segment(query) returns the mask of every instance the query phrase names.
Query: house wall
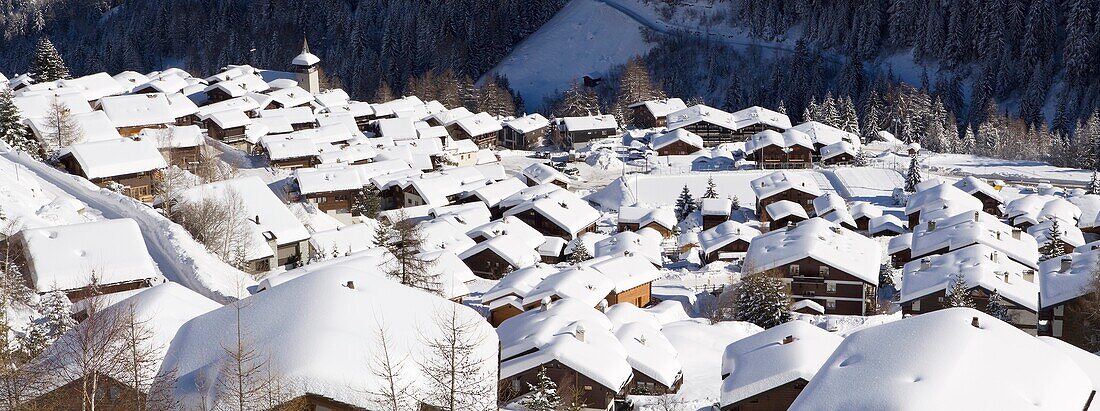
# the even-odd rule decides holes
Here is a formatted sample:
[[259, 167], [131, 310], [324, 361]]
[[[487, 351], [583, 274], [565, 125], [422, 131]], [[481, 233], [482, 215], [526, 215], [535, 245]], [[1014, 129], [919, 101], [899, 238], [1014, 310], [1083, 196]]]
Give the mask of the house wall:
[[[1033, 312], [1006, 299], [1002, 298], [1002, 303], [1008, 310], [1010, 318], [1010, 324], [1032, 335], [1038, 335], [1038, 313]], [[946, 308], [945, 303], [947, 299], [945, 290], [941, 290], [927, 296], [901, 304], [902, 310], [904, 316], [924, 314]], [[970, 294], [977, 310], [985, 311], [991, 292], [980, 287], [976, 287], [970, 290]]]
[[270, 160], [271, 166], [292, 170], [298, 168], [311, 167], [314, 163], [315, 157], [309, 156], [311, 157], [301, 157], [276, 160]]
[[190, 171], [194, 171], [201, 156], [201, 146], [190, 147], [170, 148], [161, 149], [161, 153], [170, 164]]
[[769, 222], [771, 218], [767, 215], [766, 208], [767, 205], [783, 200], [788, 200], [796, 203], [802, 205], [808, 214], [813, 214], [813, 201], [816, 197], [810, 194], [792, 188], [763, 199], [758, 199], [756, 210], [761, 222]]
[[747, 252], [750, 242], [739, 239], [721, 247], [720, 248], [705, 255], [705, 260], [709, 263], [717, 260], [722, 253], [733, 252]]
[[497, 308], [490, 311], [490, 315], [489, 320], [493, 327], [497, 327], [506, 320], [524, 312], [520, 309], [511, 305], [505, 305]]
[[514, 267], [490, 249], [486, 249], [482, 251], [466, 258], [463, 261], [470, 269], [474, 274], [480, 277], [493, 280], [498, 280], [511, 270], [517, 268]]
[[625, 389], [620, 392], [614, 389], [603, 386], [581, 373], [575, 371], [555, 360], [511, 377], [500, 380], [501, 400], [508, 400], [513, 399], [530, 392], [530, 386], [536, 384], [539, 371], [544, 367], [546, 375], [558, 386], [558, 395], [567, 398], [571, 398], [570, 392], [577, 392], [585, 405], [587, 409], [610, 409], [616, 397], [625, 394]]
[[641, 104], [632, 109], [633, 125], [637, 128], [642, 129], [649, 128], [662, 127], [667, 124], [667, 117], [656, 118], [651, 111], [647, 109], [645, 105]]
[[546, 131], [546, 126], [527, 133], [521, 133], [510, 127], [504, 126], [500, 132], [499, 144], [505, 148], [516, 150], [526, 150], [533, 149], [539, 146]]
[[759, 168], [764, 169], [800, 169], [812, 167], [812, 150], [806, 147], [798, 146], [791, 147], [789, 152], [785, 152], [781, 147], [774, 145], [769, 145], [756, 150], [753, 154]]
[[850, 154], [846, 153], [843, 153], [822, 161], [826, 165], [833, 166], [842, 165], [846, 165], [850, 164], [854, 161], [854, 157]]
[[612, 128], [606, 129], [585, 130], [571, 131], [565, 130], [563, 132], [565, 140], [563, 144], [577, 148], [582, 147], [590, 141], [596, 139], [600, 139], [612, 136], [616, 134], [616, 130]]
[[825, 314], [854, 315], [869, 315], [867, 300], [875, 298], [877, 285], [862, 280], [837, 268], [820, 262], [810, 257], [806, 257], [792, 263], [775, 268], [774, 272], [782, 276], [794, 301], [809, 299], [821, 304], [825, 309]]
[[[158, 171], [153, 171], [115, 176], [88, 180], [100, 187], [107, 187], [112, 182], [116, 182], [125, 187], [123, 194], [143, 202], [151, 202], [154, 198], [153, 182], [154, 176]], [[88, 178], [78, 161], [71, 155], [66, 155], [59, 160], [69, 173]]]
[[[533, 209], [514, 215], [519, 219], [546, 236], [554, 236], [569, 240], [573, 239], [574, 235], [544, 216], [536, 212]], [[595, 232], [595, 223], [593, 223], [576, 233], [576, 237], [587, 232]]]
[[735, 130], [730, 129], [713, 124], [704, 121], [700, 121], [683, 127], [682, 128], [703, 137], [705, 147], [713, 147], [723, 143], [734, 142]]
[[773, 231], [778, 229], [782, 229], [790, 224], [796, 224], [802, 221], [805, 221], [806, 219], [799, 216], [787, 216], [782, 218], [773, 220], [769, 223], [769, 230]]
[[702, 215], [703, 230], [707, 230], [723, 223], [729, 220], [730, 216], [728, 215]]
[[638, 370], [634, 370], [633, 375], [633, 383], [629, 393], [632, 395], [660, 395], [677, 393], [683, 382], [682, 372], [677, 378], [671, 387], [659, 382]]
[[[145, 404], [145, 395], [110, 377], [103, 375], [95, 376], [96, 394], [95, 406], [100, 409], [113, 410], [138, 409]], [[74, 410], [91, 409], [91, 404], [85, 404], [83, 392], [84, 378], [80, 378], [25, 403], [18, 409], [29, 410]]]
[[697, 147], [682, 141], [677, 141], [666, 146], [656, 150], [659, 156], [682, 155], [692, 154], [702, 149], [701, 147]]
[[336, 212], [351, 213], [351, 207], [355, 192], [350, 190], [328, 192], [312, 193], [304, 195], [308, 202], [314, 204], [322, 211], [327, 212], [331, 211]]
[[792, 405], [794, 401], [808, 383], [809, 382], [801, 378], [796, 380], [735, 403], [727, 405], [721, 408], [721, 411], [785, 411]]
[[646, 283], [616, 294], [612, 293], [607, 297], [608, 307], [621, 302], [631, 303], [638, 307], [643, 308], [649, 305], [651, 301], [651, 283]]
[[983, 193], [979, 192], [975, 192], [972, 196], [976, 197], [982, 202], [983, 206], [983, 211], [987, 213], [998, 217], [1003, 216], [1000, 207], [1001, 203], [995, 199]]
[[146, 129], [161, 129], [166, 128], [167, 124], [151, 124], [147, 125], [142, 125], [127, 127], [118, 127], [117, 129], [119, 133], [122, 137], [133, 137], [139, 135], [141, 130]]
[[673, 233], [672, 229], [665, 227], [655, 222], [650, 222], [641, 228], [650, 228], [656, 231], [661, 234], [665, 238], [671, 238]]

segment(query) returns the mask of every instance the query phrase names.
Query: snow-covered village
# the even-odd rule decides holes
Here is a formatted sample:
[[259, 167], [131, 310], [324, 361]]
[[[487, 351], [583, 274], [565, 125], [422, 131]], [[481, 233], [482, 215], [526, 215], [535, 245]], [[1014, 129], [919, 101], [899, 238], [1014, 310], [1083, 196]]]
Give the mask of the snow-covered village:
[[[721, 18], [723, 2], [691, 1], [675, 6], [630, 0], [507, 2], [506, 11], [537, 13], [539, 22], [523, 24], [490, 64], [474, 70], [438, 68], [436, 49], [418, 49], [431, 64], [398, 70], [392, 61], [354, 70], [333, 53], [346, 45], [314, 30], [278, 30], [266, 47], [230, 35], [227, 47], [204, 63], [138, 57], [132, 46], [78, 52], [43, 33], [2, 45], [0, 71], [0, 410], [742, 411], [767, 410], [1100, 410], [1100, 111], [1089, 110], [1100, 82], [1073, 67], [1068, 42], [1064, 67], [1033, 99], [1030, 84], [1021, 98], [1004, 85], [989, 89], [941, 66], [933, 86], [927, 69], [863, 67], [856, 55], [845, 57], [762, 35], [718, 31], [727, 47], [775, 47], [772, 72], [752, 85], [664, 69], [660, 59], [696, 59], [689, 25]], [[62, 12], [11, 4], [0, 10], [0, 28], [36, 27], [22, 34], [59, 32]], [[106, 1], [99, 22], [115, 22], [131, 2]], [[831, 80], [801, 85], [795, 80], [818, 68]], [[593, 21], [624, 25], [624, 35], [592, 27]], [[546, 50], [559, 41], [592, 53]], [[274, 19], [280, 5], [247, 19]], [[234, 30], [232, 19], [215, 30]]]

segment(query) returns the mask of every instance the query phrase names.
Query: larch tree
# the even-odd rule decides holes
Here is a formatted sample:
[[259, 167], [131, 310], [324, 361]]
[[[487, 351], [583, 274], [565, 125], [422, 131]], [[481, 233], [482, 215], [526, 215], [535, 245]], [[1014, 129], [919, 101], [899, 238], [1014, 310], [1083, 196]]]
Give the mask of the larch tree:
[[947, 290], [947, 298], [944, 304], [946, 308], [957, 307], [965, 307], [974, 308], [975, 304], [970, 293], [970, 288], [963, 274], [959, 273], [953, 277]]
[[261, 409], [272, 409], [289, 399], [285, 392], [279, 377], [271, 371], [267, 355], [259, 349], [245, 328], [242, 315], [247, 300], [239, 300], [232, 303], [235, 317], [232, 340], [220, 347], [224, 357], [215, 386], [214, 409], [238, 411]]
[[63, 59], [51, 41], [45, 37], [41, 37], [38, 41], [37, 45], [30, 69], [29, 73], [36, 83], [42, 83], [71, 78], [68, 68]]
[[398, 217], [399, 221], [393, 225], [392, 238], [385, 247], [393, 259], [385, 271], [387, 275], [404, 285], [420, 289], [437, 294], [441, 292], [441, 284], [437, 274], [433, 273], [431, 269], [432, 261], [427, 261], [420, 256], [424, 239], [419, 226], [414, 220]]
[[57, 339], [50, 347], [52, 354], [47, 361], [58, 361], [49, 366], [55, 370], [55, 384], [65, 384], [78, 381], [77, 391], [82, 398], [83, 409], [93, 411], [99, 406], [104, 392], [100, 385], [104, 376], [117, 376], [123, 372], [123, 360], [120, 345], [123, 328], [117, 310], [109, 310], [107, 301], [99, 292], [98, 274], [94, 272], [90, 273], [93, 295], [82, 300], [82, 305], [86, 318]]
[[737, 295], [735, 303], [735, 319], [752, 323], [766, 329], [782, 324], [790, 320], [790, 312], [791, 296], [782, 280], [774, 273], [766, 271], [759, 273], [751, 274], [743, 277], [737, 287]]
[[654, 84], [648, 70], [640, 57], [631, 58], [624, 68], [619, 81], [619, 86], [615, 104], [616, 116], [622, 124], [633, 124], [632, 110], [627, 107], [635, 103], [662, 98], [663, 94]]
[[495, 366], [489, 366], [494, 358], [483, 358], [478, 349], [487, 336], [483, 334], [477, 321], [460, 318], [457, 311], [459, 306], [453, 304], [448, 307], [437, 311], [434, 321], [434, 331], [425, 333], [424, 343], [428, 350], [427, 354], [418, 361], [419, 367], [426, 380], [421, 402], [444, 410], [459, 411], [478, 411], [492, 409], [496, 404], [496, 382], [494, 377]]
[[559, 117], [572, 117], [600, 115], [599, 99], [596, 94], [590, 89], [574, 81], [569, 89], [563, 93], [561, 101], [554, 113]]
[[380, 324], [375, 333], [377, 346], [382, 350], [370, 359], [369, 368], [372, 374], [380, 380], [380, 384], [370, 389], [369, 393], [379, 410], [390, 411], [400, 411], [408, 409], [413, 406], [416, 394], [413, 385], [403, 377], [405, 372], [407, 356], [399, 358], [395, 355], [388, 339], [388, 331], [384, 324]]
[[79, 124], [73, 119], [71, 109], [59, 99], [54, 99], [51, 103], [44, 119], [45, 123], [44, 131], [42, 137], [42, 143], [51, 160], [55, 160], [60, 151], [82, 139], [83, 132]]
[[13, 93], [9, 90], [0, 91], [0, 140], [17, 150], [22, 151], [37, 159], [41, 158], [41, 145], [32, 135], [29, 130], [22, 122], [21, 114], [14, 102]]

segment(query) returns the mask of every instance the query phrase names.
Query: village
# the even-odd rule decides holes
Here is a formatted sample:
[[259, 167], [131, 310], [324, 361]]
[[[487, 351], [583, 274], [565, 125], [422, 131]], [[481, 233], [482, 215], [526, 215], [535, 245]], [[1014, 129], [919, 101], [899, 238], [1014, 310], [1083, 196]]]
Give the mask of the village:
[[780, 108], [748, 107], [730, 112], [672, 97], [633, 102], [626, 113], [557, 118], [536, 113], [503, 117], [412, 95], [363, 102], [325, 83], [322, 60], [303, 47], [285, 68], [232, 65], [202, 78], [177, 68], [38, 81], [30, 74], [0, 76], [0, 133], [6, 116], [26, 132], [0, 146], [0, 267], [3, 271], [4, 409], [553, 410], [696, 410], [987, 409], [1100, 410], [1100, 251], [1100, 182], [1092, 170], [1065, 169], [1001, 172], [997, 161], [936, 153], [882, 129], [872, 140], [818, 120], [795, 124]]

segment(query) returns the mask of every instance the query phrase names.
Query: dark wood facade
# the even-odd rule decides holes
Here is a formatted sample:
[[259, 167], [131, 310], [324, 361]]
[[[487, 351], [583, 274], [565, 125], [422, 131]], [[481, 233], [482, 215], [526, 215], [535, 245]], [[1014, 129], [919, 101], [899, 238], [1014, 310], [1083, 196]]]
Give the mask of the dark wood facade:
[[[1021, 330], [1033, 335], [1037, 334], [1038, 313], [1003, 298], [1000, 303], [1008, 309], [1010, 319], [1008, 322]], [[945, 289], [911, 301], [906, 302], [901, 304], [903, 316], [917, 315], [932, 312], [945, 308], [946, 293]], [[980, 287], [975, 287], [970, 290], [970, 295], [977, 309], [984, 311], [988, 303], [989, 297], [992, 292]]]
[[729, 215], [703, 215], [702, 217], [703, 231], [708, 230], [727, 221], [729, 221], [730, 217]]
[[269, 162], [272, 166], [287, 169], [305, 168], [314, 166], [316, 162], [316, 156], [308, 156], [306, 157], [298, 157], [274, 160], [269, 159]]
[[659, 156], [680, 155], [686, 155], [695, 153], [701, 150], [703, 147], [698, 147], [681, 140], [669, 144], [656, 150]]
[[610, 409], [613, 405], [616, 398], [624, 398], [632, 383], [628, 383], [623, 387], [605, 387], [583, 374], [574, 370], [555, 360], [513, 376], [503, 379], [499, 383], [499, 391], [503, 400], [511, 400], [528, 393], [532, 385], [536, 384], [540, 369], [545, 369], [545, 375], [557, 384], [559, 396], [566, 398], [577, 397], [582, 400], [586, 408], [597, 409]]
[[822, 164], [829, 166], [833, 166], [848, 165], [854, 162], [855, 158], [852, 154], [846, 153], [842, 153], [829, 158], [821, 160]]
[[666, 385], [635, 369], [633, 373], [633, 383], [629, 392], [632, 395], [663, 395], [677, 393], [683, 382], [683, 376], [681, 372], [671, 386]]
[[852, 315], [870, 315], [871, 305], [867, 301], [875, 301], [878, 285], [870, 283], [836, 268], [820, 262], [810, 257], [806, 257], [795, 262], [778, 267], [775, 271], [788, 281], [792, 301], [811, 300], [825, 307], [825, 314]]
[[996, 199], [982, 192], [978, 191], [971, 194], [971, 195], [980, 200], [983, 206], [983, 211], [994, 216], [1001, 217], [1002, 215], [1001, 207], [1002, 203]]
[[595, 221], [575, 234], [571, 233], [548, 218], [532, 209], [513, 215], [545, 236], [550, 236], [559, 237], [568, 240], [572, 240], [575, 236], [579, 236], [584, 233], [595, 232], [596, 228]]
[[106, 375], [96, 373], [92, 376], [77, 379], [22, 404], [19, 410], [75, 410], [90, 409], [91, 405], [86, 403], [83, 394], [86, 381], [89, 388], [94, 384], [96, 397], [95, 404], [96, 408], [111, 410], [138, 409], [145, 404], [146, 396], [139, 391]]
[[319, 210], [326, 212], [333, 211], [333, 212], [358, 214], [352, 212], [352, 203], [357, 190], [341, 190], [343, 191], [322, 192], [306, 194], [302, 196], [309, 202], [315, 204]]
[[772, 219], [768, 215], [766, 209], [767, 205], [780, 201], [785, 200], [791, 201], [802, 206], [806, 211], [808, 215], [814, 212], [813, 201], [817, 196], [791, 188], [766, 198], [758, 199], [756, 210], [761, 222], [768, 222]]
[[499, 139], [498, 143], [501, 147], [514, 150], [530, 150], [536, 148], [542, 144], [546, 134], [547, 127], [543, 127], [526, 133], [525, 134], [506, 125], [499, 131]]
[[738, 402], [721, 407], [721, 411], [784, 411], [788, 410], [798, 396], [809, 382], [800, 378], [788, 383], [748, 398]]
[[311, 393], [307, 393], [276, 406], [272, 411], [365, 411], [368, 409], [339, 401], [331, 398]]
[[810, 148], [802, 146], [795, 146], [791, 147], [786, 151], [781, 147], [774, 145], [768, 145], [758, 149], [753, 152], [753, 158], [757, 163], [757, 167], [761, 169], [803, 169], [812, 167], [812, 160], [813, 152]]
[[704, 255], [704, 260], [708, 263], [717, 261], [722, 253], [738, 252], [742, 253], [747, 252], [750, 242], [743, 239], [738, 239], [723, 246], [718, 249]]
[[644, 103], [637, 103], [632, 108], [632, 124], [637, 128], [641, 129], [661, 127], [667, 126], [667, 116], [657, 116], [652, 113]]
[[1080, 305], [1081, 296], [1062, 303], [1041, 309], [1038, 314], [1039, 325], [1037, 333], [1041, 336], [1048, 336], [1060, 339], [1070, 344], [1083, 349], [1088, 349], [1085, 328], [1081, 319], [1077, 318]]
[[510, 304], [506, 304], [490, 311], [489, 321], [493, 327], [497, 327], [506, 320], [521, 314], [523, 310]]
[[88, 178], [78, 161], [71, 155], [66, 155], [58, 159], [69, 173], [87, 178], [91, 182], [100, 187], [108, 187], [113, 183], [117, 183], [123, 186], [122, 194], [143, 202], [151, 202], [154, 198], [154, 194], [153, 184], [155, 177], [159, 172], [158, 170], [100, 178]]
[[474, 274], [482, 278], [493, 280], [498, 280], [504, 277], [508, 273], [518, 268], [513, 266], [490, 248], [487, 248], [471, 256], [466, 257], [463, 261], [470, 269]]

